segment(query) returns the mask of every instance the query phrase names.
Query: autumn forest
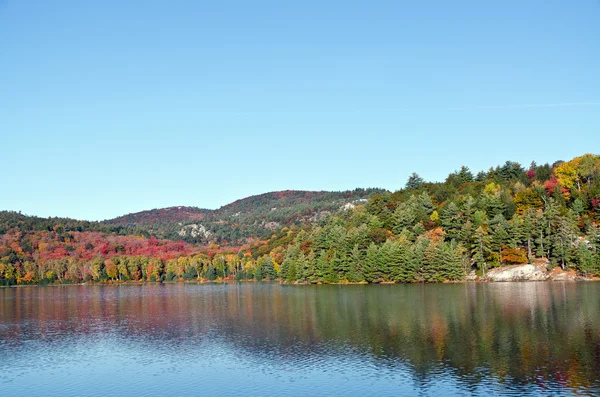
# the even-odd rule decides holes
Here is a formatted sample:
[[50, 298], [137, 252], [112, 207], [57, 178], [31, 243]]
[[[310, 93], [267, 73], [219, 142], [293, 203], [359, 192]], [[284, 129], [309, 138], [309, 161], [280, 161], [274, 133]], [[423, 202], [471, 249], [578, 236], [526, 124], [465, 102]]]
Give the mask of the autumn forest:
[[62, 218], [41, 218], [10, 211], [0, 211], [0, 285], [44, 284], [237, 280], [278, 280], [289, 283], [404, 283], [462, 281], [469, 275], [481, 276], [494, 267], [540, 262], [549, 268], [571, 269], [583, 276], [600, 276], [600, 156], [587, 154], [571, 160], [539, 165], [533, 162], [527, 167], [512, 161], [475, 174], [465, 166], [449, 174], [443, 182], [426, 182], [416, 172], [411, 175], [403, 189], [393, 192], [377, 189], [359, 189], [347, 192], [276, 192], [244, 199], [216, 211], [187, 207], [149, 211], [142, 215], [131, 214], [113, 221], [91, 222]]

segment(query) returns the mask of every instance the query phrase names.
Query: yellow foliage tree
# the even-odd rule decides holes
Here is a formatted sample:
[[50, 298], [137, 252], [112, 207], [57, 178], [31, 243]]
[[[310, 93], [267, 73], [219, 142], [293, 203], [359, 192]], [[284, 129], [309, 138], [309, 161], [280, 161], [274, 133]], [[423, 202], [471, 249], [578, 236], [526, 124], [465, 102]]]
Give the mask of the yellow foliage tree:
[[501, 189], [500, 185], [497, 184], [493, 182], [487, 184], [484, 189], [484, 193], [488, 196], [491, 197], [495, 196], [499, 194]]
[[113, 280], [116, 278], [117, 274], [117, 267], [113, 260], [109, 259], [107, 260], [106, 260], [104, 264], [105, 266], [105, 271], [107, 276]]
[[571, 190], [575, 187], [576, 183], [579, 185], [578, 175], [577, 173], [576, 166], [578, 162], [578, 159], [571, 160], [573, 161], [563, 163], [554, 168], [554, 173], [557, 178], [559, 183], [563, 188]]

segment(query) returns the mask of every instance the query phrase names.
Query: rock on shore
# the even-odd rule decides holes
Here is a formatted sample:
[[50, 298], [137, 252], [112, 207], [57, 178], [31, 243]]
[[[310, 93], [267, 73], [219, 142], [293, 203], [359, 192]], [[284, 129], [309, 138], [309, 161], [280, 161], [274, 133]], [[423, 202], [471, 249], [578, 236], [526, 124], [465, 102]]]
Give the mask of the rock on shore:
[[505, 266], [492, 269], [486, 275], [485, 279], [491, 281], [499, 282], [506, 281], [520, 281], [524, 280], [531, 281], [542, 281], [547, 280], [550, 278], [547, 270], [543, 267], [530, 264], [521, 265]]
[[482, 280], [483, 281], [501, 282], [520, 281], [544, 281], [548, 280], [559, 281], [568, 281], [583, 280], [584, 278], [578, 277], [574, 270], [564, 271], [559, 267], [555, 267], [552, 271], [548, 271], [547, 264], [543, 263], [540, 264], [528, 264], [507, 266], [503, 266], [490, 270]]

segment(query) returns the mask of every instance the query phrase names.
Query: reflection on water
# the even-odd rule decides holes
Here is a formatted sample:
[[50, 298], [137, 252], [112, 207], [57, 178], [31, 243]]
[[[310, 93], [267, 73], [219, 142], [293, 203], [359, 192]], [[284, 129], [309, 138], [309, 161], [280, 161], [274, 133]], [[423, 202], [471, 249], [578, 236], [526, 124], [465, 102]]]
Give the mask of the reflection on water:
[[497, 284], [333, 286], [283, 286], [276, 284], [70, 286], [64, 287], [0, 289], [0, 389], [3, 395], [193, 395], [415, 395], [458, 395], [473, 394], [540, 395], [591, 394], [600, 392], [600, 283], [507, 283]]

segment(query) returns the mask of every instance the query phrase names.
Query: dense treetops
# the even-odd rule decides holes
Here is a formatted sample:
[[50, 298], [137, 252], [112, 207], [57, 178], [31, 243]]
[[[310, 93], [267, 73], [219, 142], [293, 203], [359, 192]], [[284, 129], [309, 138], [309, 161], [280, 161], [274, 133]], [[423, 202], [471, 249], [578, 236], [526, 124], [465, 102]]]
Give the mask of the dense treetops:
[[[600, 156], [588, 154], [568, 161], [541, 165], [533, 163], [527, 168], [511, 161], [475, 175], [466, 166], [450, 174], [443, 183], [427, 183], [415, 173], [410, 176], [404, 189], [392, 193], [379, 190], [357, 190], [353, 192], [289, 192], [271, 193], [239, 201], [221, 208], [218, 213], [202, 213], [201, 222], [211, 219], [209, 230], [230, 238], [213, 239], [210, 245], [196, 246], [148, 238], [152, 231], [132, 224], [125, 225], [27, 217], [11, 212], [0, 213], [0, 282], [4, 284], [44, 282], [121, 281], [236, 278], [279, 278], [288, 282], [438, 282], [462, 279], [473, 270], [481, 275], [495, 266], [537, 262], [574, 269], [584, 275], [600, 275]], [[250, 240], [250, 245], [226, 244]], [[118, 235], [137, 232], [138, 237]], [[244, 234], [256, 237], [252, 240], [243, 239]]]
[[125, 215], [103, 222], [103, 223], [108, 225], [129, 226], [154, 226], [158, 224], [165, 223], [185, 222], [192, 220], [201, 220], [212, 210], [202, 209], [196, 207], [176, 206], [177, 207], [172, 207], [142, 211]]
[[[209, 210], [192, 207], [174, 207], [131, 214], [103, 222], [107, 225], [132, 228], [141, 227], [150, 234], [169, 239], [182, 239], [189, 242], [206, 244], [213, 243], [232, 245], [244, 244], [248, 239], [268, 237], [275, 230], [285, 226], [290, 226], [310, 223], [314, 220], [334, 212], [347, 203], [358, 203], [375, 193], [384, 192], [380, 189], [356, 189], [352, 191], [335, 192], [295, 191], [272, 192], [241, 199], [215, 210]], [[200, 233], [192, 233], [188, 226], [202, 226], [204, 231]]]

